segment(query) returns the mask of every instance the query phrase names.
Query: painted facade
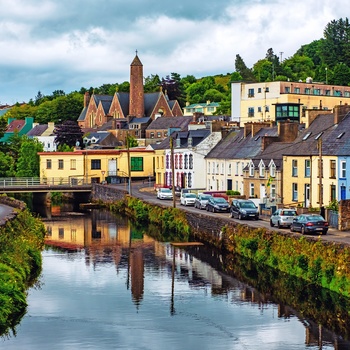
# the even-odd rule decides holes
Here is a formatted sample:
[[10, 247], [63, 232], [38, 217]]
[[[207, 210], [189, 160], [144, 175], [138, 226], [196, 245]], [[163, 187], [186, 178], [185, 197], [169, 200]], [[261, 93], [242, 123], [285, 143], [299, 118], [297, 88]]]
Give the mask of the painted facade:
[[278, 122], [288, 120], [303, 123], [306, 110], [331, 111], [337, 105], [350, 104], [350, 86], [338, 86], [322, 84], [323, 83], [288, 82], [277, 81], [275, 82], [254, 83], [234, 82], [231, 85], [231, 117], [232, 121], [238, 121], [242, 127], [246, 122], [270, 121], [274, 121]]

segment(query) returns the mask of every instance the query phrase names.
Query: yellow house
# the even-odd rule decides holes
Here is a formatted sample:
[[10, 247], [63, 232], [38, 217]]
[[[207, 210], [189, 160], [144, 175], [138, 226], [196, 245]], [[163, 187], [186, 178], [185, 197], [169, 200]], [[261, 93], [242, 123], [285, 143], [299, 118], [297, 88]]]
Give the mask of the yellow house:
[[347, 154], [347, 147], [344, 146], [348, 138], [344, 135], [349, 128], [350, 123], [350, 119], [348, 118], [349, 106], [335, 106], [333, 114], [321, 114], [314, 118], [309, 127], [302, 130], [292, 147], [284, 151], [283, 162], [283, 176], [284, 204], [290, 204], [301, 205], [304, 207], [311, 207], [318, 208], [322, 206], [328, 206], [331, 201], [335, 200], [339, 200], [341, 185], [344, 181], [341, 169], [341, 157]]
[[303, 123], [306, 110], [330, 111], [337, 105], [350, 104], [350, 86], [337, 86], [313, 82], [309, 77], [306, 82], [295, 82], [281, 81], [258, 83], [232, 82], [231, 87], [232, 100], [231, 103], [231, 120], [239, 122], [242, 127], [247, 122], [270, 121], [280, 122], [288, 120]]
[[161, 187], [165, 186], [166, 182], [166, 177], [165, 172], [166, 174], [165, 163], [165, 153], [164, 149], [158, 149], [160, 150], [155, 150], [155, 156], [154, 154], [155, 160], [155, 184], [156, 184], [160, 187]]
[[88, 150], [83, 150], [77, 149], [72, 152], [42, 152], [38, 153], [40, 158], [40, 177], [42, 181], [52, 181], [66, 183], [73, 183], [79, 181], [84, 181], [87, 183], [97, 183], [105, 181], [112, 183], [117, 183], [124, 182], [129, 176], [129, 168], [131, 179], [144, 179], [154, 175], [154, 151], [136, 147], [130, 149]]

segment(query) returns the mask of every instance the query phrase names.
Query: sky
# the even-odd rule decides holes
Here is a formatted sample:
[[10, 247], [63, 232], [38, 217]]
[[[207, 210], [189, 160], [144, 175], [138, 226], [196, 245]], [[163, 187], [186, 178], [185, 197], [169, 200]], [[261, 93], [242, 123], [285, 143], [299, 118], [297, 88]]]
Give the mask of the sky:
[[269, 47], [282, 59], [290, 57], [303, 45], [322, 38], [324, 28], [330, 21], [348, 17], [348, 0], [195, 0], [16, 0], [0, 0], [0, 105], [27, 102], [38, 94], [51, 95], [54, 90], [62, 90], [66, 93], [86, 88], [129, 81], [130, 65], [137, 52], [142, 63], [145, 77], [157, 74], [162, 78], [174, 72], [182, 77], [193, 75], [197, 78], [235, 72], [235, 58], [238, 53], [250, 69], [260, 59], [264, 58]]

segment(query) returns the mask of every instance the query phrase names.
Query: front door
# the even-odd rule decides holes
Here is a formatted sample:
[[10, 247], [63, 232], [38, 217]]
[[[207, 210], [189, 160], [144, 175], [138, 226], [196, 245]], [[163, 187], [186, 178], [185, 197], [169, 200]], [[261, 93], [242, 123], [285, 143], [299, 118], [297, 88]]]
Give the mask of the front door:
[[309, 207], [310, 203], [310, 186], [309, 184], [305, 184], [304, 193], [304, 205], [307, 209]]

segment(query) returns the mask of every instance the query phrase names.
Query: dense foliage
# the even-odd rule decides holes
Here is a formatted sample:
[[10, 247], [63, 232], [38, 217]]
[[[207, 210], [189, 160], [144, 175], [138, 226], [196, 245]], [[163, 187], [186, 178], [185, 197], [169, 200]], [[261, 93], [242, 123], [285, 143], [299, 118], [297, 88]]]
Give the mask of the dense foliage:
[[[230, 114], [231, 107], [230, 82], [240, 80], [251, 82], [261, 82], [283, 80], [300, 81], [310, 77], [319, 82], [323, 82], [335, 85], [348, 85], [350, 81], [350, 26], [348, 18], [331, 21], [325, 26], [323, 38], [300, 47], [294, 55], [285, 59], [276, 55], [272, 48], [268, 48], [265, 57], [257, 61], [251, 68], [247, 67], [242, 57], [238, 53], [235, 58], [235, 71], [225, 75], [209, 76], [198, 79], [191, 75], [182, 78], [179, 74], [174, 72], [162, 79], [156, 73], [144, 78], [144, 92], [157, 92], [161, 89], [166, 92], [170, 100], [177, 99], [183, 108], [186, 102], [191, 103], [204, 103], [209, 100], [213, 102], [220, 102], [220, 107], [216, 114]], [[51, 96], [45, 96], [39, 91], [34, 100], [30, 100], [28, 104], [18, 105], [5, 114], [6, 118], [11, 117], [22, 119], [26, 117], [33, 117], [35, 122], [44, 123], [51, 121], [59, 123], [69, 120], [76, 121], [81, 113], [83, 104], [83, 95], [87, 90], [90, 94], [105, 94], [112, 95], [116, 92], [129, 92], [130, 82], [123, 83], [105, 84], [99, 87], [81, 88], [79, 92], [75, 91], [67, 95], [61, 90], [54, 91]]]
[[57, 125], [54, 131], [55, 137], [55, 141], [59, 147], [60, 146], [67, 145], [67, 146], [72, 147], [79, 144], [81, 147], [83, 144], [83, 139], [82, 141], [83, 133], [80, 127], [75, 121], [71, 121], [67, 120], [61, 124]]
[[8, 333], [11, 328], [14, 332], [15, 325], [17, 324], [24, 313], [27, 305], [26, 300], [26, 290], [35, 280], [39, 275], [41, 271], [41, 251], [43, 248], [45, 232], [44, 226], [39, 219], [34, 218], [26, 208], [18, 214], [16, 218], [7, 222], [4, 226], [0, 227], [0, 328], [0, 334]]

